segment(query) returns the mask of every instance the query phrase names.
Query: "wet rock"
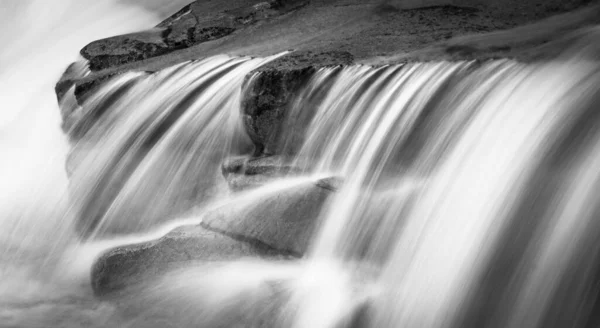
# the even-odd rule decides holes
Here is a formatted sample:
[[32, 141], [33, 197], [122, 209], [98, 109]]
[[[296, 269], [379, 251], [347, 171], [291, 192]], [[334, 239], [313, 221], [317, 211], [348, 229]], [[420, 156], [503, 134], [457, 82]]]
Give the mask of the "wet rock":
[[177, 49], [170, 49], [163, 39], [163, 36], [170, 30], [157, 30], [140, 34], [134, 34], [123, 36], [118, 36], [95, 41], [85, 46], [79, 53], [89, 61], [90, 69], [94, 71], [102, 70], [110, 67], [117, 66], [154, 57], [168, 53]]
[[[349, 65], [353, 63], [353, 57], [350, 53], [342, 51], [316, 52], [307, 51], [305, 52], [294, 52], [280, 58], [260, 68], [251, 75], [247, 81], [242, 106], [244, 124], [249, 135], [256, 147], [255, 155], [280, 153], [283, 148], [281, 134], [291, 132], [283, 128], [283, 123], [295, 98], [319, 68]], [[303, 125], [301, 121], [296, 121], [296, 129]]]
[[71, 63], [63, 73], [61, 79], [55, 86], [55, 93], [57, 97], [58, 103], [61, 103], [65, 95], [68, 91], [75, 83], [76, 81], [85, 77], [89, 72], [89, 70], [87, 62], [82, 60]]
[[167, 272], [192, 265], [218, 261], [228, 261], [247, 257], [256, 258], [283, 259], [298, 257], [303, 255], [318, 223], [319, 214], [329, 196], [333, 194], [332, 190], [321, 187], [313, 181], [302, 180], [301, 182], [290, 182], [291, 186], [278, 189], [271, 189], [261, 192], [254, 192], [245, 198], [239, 198], [232, 203], [210, 210], [203, 215], [201, 224], [181, 226], [158, 239], [141, 243], [116, 247], [102, 254], [92, 268], [92, 287], [96, 295], [102, 296], [125, 290], [147, 280], [156, 278]]
[[256, 240], [278, 250], [299, 256], [305, 253], [317, 226], [319, 217], [329, 197], [335, 193], [332, 189], [321, 187], [328, 182], [318, 181], [294, 182], [290, 180], [291, 187], [276, 189], [255, 190], [248, 199], [235, 204], [229, 204], [216, 209], [206, 214], [203, 218], [202, 225], [207, 228], [243, 240]]
[[293, 175], [300, 173], [300, 170], [289, 163], [281, 156], [264, 156], [266, 157], [250, 158], [244, 157], [230, 158], [223, 163], [222, 168], [222, 173], [228, 184], [230, 189], [234, 191], [246, 190], [260, 186], [281, 177]]
[[344, 180], [340, 177], [329, 177], [320, 180], [316, 183], [319, 187], [327, 189], [327, 190], [336, 191], [340, 189]]
[[91, 276], [92, 287], [96, 295], [103, 296], [124, 290], [129, 287], [133, 287], [142, 282], [156, 278], [169, 271], [200, 262], [226, 261], [249, 257], [283, 258], [281, 253], [263, 244], [240, 241], [224, 235], [210, 231], [198, 225], [180, 226], [159, 239], [137, 244], [120, 246], [106, 252], [99, 257], [93, 266]]
[[291, 0], [273, 0], [254, 4], [250, 4], [236, 8], [219, 11], [216, 7], [214, 12], [206, 12], [201, 3], [192, 3], [161, 23], [154, 29], [138, 33], [112, 37], [92, 42], [83, 48], [80, 53], [85, 58], [89, 60], [91, 71], [99, 71], [105, 69], [164, 55], [202, 43], [223, 38], [238, 30], [267, 19], [278, 16], [305, 6], [309, 1]]

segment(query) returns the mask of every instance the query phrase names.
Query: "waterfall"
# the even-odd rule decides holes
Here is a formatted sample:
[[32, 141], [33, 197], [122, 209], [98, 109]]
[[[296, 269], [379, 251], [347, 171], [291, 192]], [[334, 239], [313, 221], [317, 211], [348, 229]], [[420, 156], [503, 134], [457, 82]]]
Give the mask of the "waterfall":
[[[185, 327], [194, 326], [295, 327], [552, 328], [571, 327], [592, 328], [598, 326], [600, 262], [600, 131], [600, 65], [596, 57], [585, 55], [595, 47], [575, 46], [557, 60], [525, 64], [512, 60], [412, 63], [375, 67], [360, 65], [320, 68], [295, 94], [282, 125], [277, 151], [288, 169], [259, 188], [230, 193], [220, 171], [227, 157], [251, 154], [253, 146], [242, 125], [243, 84], [253, 82], [251, 72], [284, 54], [262, 58], [217, 56], [182, 63], [154, 72], [131, 71], [115, 74], [78, 99], [74, 87], [66, 92], [58, 109], [53, 87], [62, 72], [72, 60], [83, 77], [91, 72], [76, 54], [88, 41], [133, 31], [158, 23], [158, 17], [122, 2], [9, 0], [0, 12], [0, 39], [6, 47], [0, 53], [0, 148], [3, 154], [0, 169], [0, 327]], [[89, 283], [92, 264], [108, 250], [151, 242], [159, 243], [167, 234], [198, 226], [214, 208], [234, 207], [236, 213], [278, 202], [290, 187], [311, 190], [322, 177], [339, 177], [342, 182], [319, 213], [317, 230], [303, 259], [292, 251], [281, 257], [185, 262], [186, 251], [176, 269], [157, 276], [122, 297], [106, 300], [94, 297]], [[228, 238], [227, 242], [251, 243], [241, 237], [210, 231], [212, 238]], [[586, 40], [597, 40], [597, 28], [587, 30]], [[142, 270], [153, 271], [151, 263], [144, 263]], [[293, 210], [279, 210], [283, 217]]]
[[79, 50], [91, 40], [139, 30], [160, 19], [152, 14], [142, 11], [132, 6], [109, 1], [81, 1], [7, 0], [2, 2], [0, 13], [0, 40], [3, 45], [0, 55], [0, 105], [0, 149], [2, 156], [0, 163], [0, 226], [0, 254], [1, 268], [0, 298], [4, 301], [13, 297], [26, 299], [29, 294], [39, 293], [34, 282], [27, 280], [29, 276], [48, 275], [44, 267], [52, 268], [65, 245], [70, 243], [75, 236], [70, 232], [73, 219], [69, 212], [65, 196], [68, 184], [64, 166], [68, 145], [60, 128], [60, 115], [54, 91], [54, 86], [61, 74], [70, 63], [77, 60]]
[[85, 235], [101, 235], [105, 233], [129, 233], [142, 231], [210, 200], [222, 197], [225, 192], [219, 170], [225, 157], [252, 147], [243, 134], [239, 116], [240, 95], [245, 75], [259, 66], [277, 57], [273, 56], [265, 59], [233, 58], [226, 56], [217, 56], [202, 61], [180, 64], [153, 74], [127, 73], [116, 77], [94, 93], [81, 107], [72, 110], [73, 122], [67, 133], [77, 140], [69, 159], [71, 170], [71, 197], [81, 219], [79, 230]]
[[[322, 226], [313, 244], [306, 275], [315, 277], [323, 270], [322, 263], [340, 263], [338, 267], [360, 272], [367, 268], [371, 286], [364, 289], [371, 299], [360, 327], [465, 327], [546, 327], [585, 326], [596, 297], [589, 292], [597, 282], [597, 247], [592, 241], [599, 237], [596, 220], [599, 171], [595, 165], [600, 158], [596, 148], [600, 138], [596, 130], [600, 87], [600, 67], [595, 60], [568, 60], [528, 65], [506, 61], [416, 64], [376, 68], [360, 67], [321, 69], [310, 83], [334, 79], [334, 83], [306, 86], [307, 94], [328, 88], [305, 131], [304, 141], [294, 161], [308, 173], [325, 172], [344, 177], [344, 185], [322, 216]], [[299, 291], [296, 327], [331, 327], [342, 316], [334, 305], [327, 306], [319, 293]], [[308, 106], [299, 100], [289, 117], [294, 118]]]

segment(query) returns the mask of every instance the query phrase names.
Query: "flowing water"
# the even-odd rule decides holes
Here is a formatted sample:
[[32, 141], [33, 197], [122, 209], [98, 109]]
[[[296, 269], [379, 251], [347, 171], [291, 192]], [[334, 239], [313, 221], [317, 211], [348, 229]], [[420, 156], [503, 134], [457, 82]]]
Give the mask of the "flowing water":
[[[122, 2], [64, 1], [57, 7], [41, 1], [7, 1], [0, 12], [0, 40], [7, 46], [0, 53], [0, 143], [3, 159], [0, 163], [0, 327], [524, 327], [598, 327], [598, 306], [600, 214], [600, 64], [578, 47], [556, 60], [532, 65], [508, 61], [407, 64], [375, 68], [366, 66], [323, 68], [299, 91], [287, 116], [278, 150], [286, 156], [295, 173], [256, 189], [230, 194], [219, 169], [226, 158], [253, 152], [239, 117], [243, 83], [250, 72], [274, 58], [233, 58], [225, 55], [180, 64], [155, 73], [129, 72], [112, 78], [78, 106], [71, 89], [57, 107], [53, 84], [85, 43], [108, 35], [124, 33], [156, 24], [159, 18]], [[159, 276], [135, 291], [110, 300], [94, 298], [90, 286], [90, 269], [97, 256], [111, 247], [157, 239], [178, 226], [198, 223], [211, 208], [262, 204], [264, 199], [326, 176], [339, 176], [344, 182], [320, 214], [318, 230], [303, 260], [277, 261], [259, 259], [197, 264]], [[591, 40], [598, 40], [598, 29], [590, 29]], [[84, 62], [80, 62], [81, 74], [88, 74]], [[66, 121], [61, 132], [60, 111]], [[43, 14], [52, 6], [53, 15]]]

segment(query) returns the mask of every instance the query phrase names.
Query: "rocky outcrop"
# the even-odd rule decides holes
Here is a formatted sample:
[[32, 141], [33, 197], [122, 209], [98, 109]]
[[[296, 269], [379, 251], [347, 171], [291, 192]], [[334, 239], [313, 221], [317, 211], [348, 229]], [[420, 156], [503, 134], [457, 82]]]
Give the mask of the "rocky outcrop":
[[81, 55], [89, 61], [91, 71], [97, 71], [109, 68], [168, 54], [175, 51], [191, 47], [206, 42], [223, 38], [234, 32], [275, 16], [278, 16], [306, 5], [308, 1], [294, 1], [272, 0], [231, 9], [220, 12], [208, 12], [202, 11], [203, 7], [197, 3], [190, 4], [160, 24], [154, 29], [143, 32], [120, 36], [116, 36], [92, 42], [81, 50]]
[[516, 0], [450, 0], [349, 1], [297, 0], [238, 0], [225, 2], [193, 2], [149, 31], [108, 38], [92, 42], [80, 51], [89, 62], [91, 73], [83, 77], [75, 77], [66, 72], [57, 85], [56, 90], [59, 100], [74, 83], [76, 97], [81, 101], [85, 94], [110, 77], [125, 71], [156, 71], [182, 62], [224, 53], [235, 55], [264, 56], [284, 51], [294, 50], [283, 65], [269, 67], [248, 89], [257, 98], [247, 97], [247, 125], [257, 146], [268, 153], [272, 135], [277, 135], [276, 123], [284, 114], [289, 96], [314, 70], [324, 66], [354, 63], [375, 65], [434, 60], [466, 60], [496, 58], [516, 58], [520, 60], [538, 60], [551, 57], [565, 47], [549, 44], [584, 26], [598, 24], [599, 10], [595, 0], [538, 0], [525, 2]]

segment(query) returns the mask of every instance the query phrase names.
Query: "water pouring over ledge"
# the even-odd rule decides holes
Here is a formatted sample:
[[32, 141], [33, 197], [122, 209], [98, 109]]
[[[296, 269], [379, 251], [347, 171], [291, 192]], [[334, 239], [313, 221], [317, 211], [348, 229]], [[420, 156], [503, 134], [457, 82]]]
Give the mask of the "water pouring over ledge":
[[[190, 90], [227, 90], [229, 74], [249, 62], [242, 59], [219, 57], [176, 67], [148, 76], [142, 74], [119, 76], [82, 106], [83, 148], [73, 167], [75, 198], [93, 190], [80, 180], [100, 178], [95, 172], [113, 161], [132, 166], [113, 179], [122, 187], [103, 213], [122, 239], [106, 240], [101, 233], [92, 233], [92, 239], [77, 245], [77, 234], [68, 223], [60, 229], [74, 241], [20, 259], [5, 285], [15, 284], [20, 268], [38, 270], [39, 259], [51, 253], [54, 265], [37, 276], [21, 278], [33, 293], [2, 293], [2, 320], [10, 326], [94, 326], [105, 327], [272, 326], [323, 327], [352, 326], [381, 327], [390, 326], [593, 327], [595, 296], [588, 288], [596, 283], [596, 256], [597, 134], [598, 62], [574, 57], [570, 60], [528, 65], [511, 62], [417, 64], [379, 68], [352, 67], [321, 70], [305, 88], [294, 110], [303, 111], [314, 98], [314, 117], [305, 128], [303, 141], [290, 162], [299, 169], [293, 173], [310, 177], [294, 181], [285, 176], [263, 187], [240, 194], [208, 194], [208, 205], [195, 211], [186, 222], [171, 222], [154, 234], [143, 235], [156, 224], [154, 219], [134, 222], [129, 231], [118, 224], [120, 211], [128, 214], [146, 210], [135, 205], [146, 203], [157, 211], [172, 211], [173, 200], [161, 205], [161, 194], [188, 192], [157, 182], [155, 188], [143, 189], [155, 179], [169, 180], [181, 172], [180, 183], [194, 185], [195, 173], [186, 169], [194, 149], [200, 154], [229, 153], [204, 140], [236, 140], [237, 129], [204, 129], [215, 133], [202, 135], [193, 122], [210, 123], [209, 118], [229, 122], [230, 117], [221, 117], [239, 102], [220, 99], [209, 91], [193, 93], [193, 100], [161, 103], [161, 97], [146, 107], [135, 107], [162, 91], [165, 97], [187, 97]], [[175, 226], [205, 222], [211, 212], [222, 207], [259, 207], [274, 196], [324, 176], [343, 176], [344, 182], [321, 213], [318, 230], [303, 261], [275, 258], [219, 262], [189, 262], [109, 301], [98, 301], [89, 295], [87, 274], [96, 255], [119, 244], [154, 242]], [[34, 241], [45, 234], [23, 228]], [[156, 215], [156, 220], [170, 220], [179, 215], [173, 215]], [[218, 180], [219, 172], [206, 171], [208, 178]], [[85, 118], [103, 112], [88, 125]], [[324, 92], [324, 97], [311, 97], [311, 92]], [[88, 183], [103, 192], [101, 183]], [[76, 220], [92, 219], [75, 215]], [[184, 208], [191, 204], [175, 203]]]

